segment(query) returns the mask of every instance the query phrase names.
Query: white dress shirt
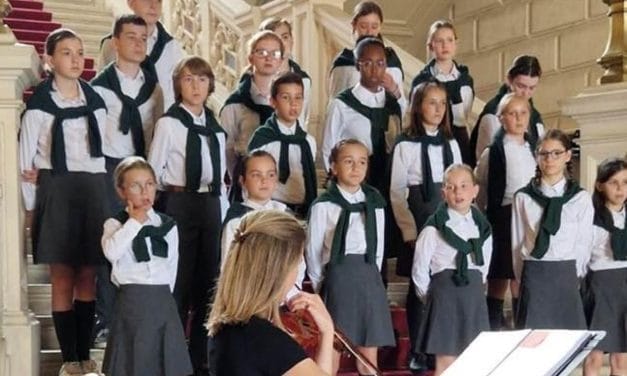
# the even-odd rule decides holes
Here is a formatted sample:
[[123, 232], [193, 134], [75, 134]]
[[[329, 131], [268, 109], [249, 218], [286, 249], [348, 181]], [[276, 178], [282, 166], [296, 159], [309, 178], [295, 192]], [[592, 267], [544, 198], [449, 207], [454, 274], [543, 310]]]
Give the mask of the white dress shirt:
[[[226, 148], [226, 152], [229, 174], [234, 177], [234, 169], [237, 156], [247, 155], [248, 144], [253, 133], [261, 124], [259, 114], [241, 103], [233, 103], [225, 105], [221, 110], [220, 115], [220, 122], [229, 136], [227, 140]], [[252, 78], [251, 83], [250, 93], [252, 101], [257, 104], [270, 106], [270, 98], [263, 95], [259, 90]]]
[[[501, 206], [511, 205], [516, 191], [528, 184], [531, 179], [535, 176], [536, 166], [537, 165], [530, 146], [526, 141], [521, 144], [510, 136], [505, 135], [503, 143], [506, 167], [506, 182], [503, 200]], [[484, 211], [487, 209], [487, 188], [490, 183], [488, 180], [489, 172], [489, 160], [490, 148], [488, 147], [483, 152], [475, 170], [475, 173], [479, 182], [480, 190], [477, 200], [477, 204], [480, 209]]]
[[[483, 151], [492, 143], [497, 132], [502, 126], [500, 121], [496, 114], [487, 113], [483, 116], [477, 126], [479, 126], [477, 142], [475, 153], [477, 160], [479, 160]], [[538, 132], [538, 137], [541, 138], [545, 135], [545, 129], [543, 123], [536, 123], [536, 127]]]
[[[166, 111], [175, 101], [172, 77], [173, 72], [176, 65], [186, 55], [180, 43], [177, 39], [174, 38], [166, 44], [160, 57], [155, 66], [157, 77], [163, 93], [163, 111]], [[111, 43], [111, 39], [105, 39], [102, 44], [98, 61], [98, 69], [101, 70], [116, 59], [116, 53]], [[147, 43], [147, 56], [151, 53], [158, 38], [158, 30], [156, 26], [152, 33], [148, 36]]]
[[[235, 231], [239, 226], [241, 221], [241, 217], [236, 217], [223, 224], [221, 243], [221, 255], [222, 265], [225, 262], [233, 240]], [[253, 211], [262, 210], [272, 210], [287, 211], [287, 206], [279, 201], [270, 200], [263, 204], [261, 204], [247, 199], [241, 204], [253, 209]]]
[[[20, 168], [21, 172], [36, 169], [51, 169], [52, 126], [54, 122], [54, 116], [41, 110], [27, 110], [22, 116], [19, 140], [19, 146]], [[105, 162], [104, 157], [91, 157], [88, 136], [88, 121], [86, 116], [81, 118], [67, 119], [63, 122], [63, 137], [65, 145], [66, 163], [68, 171], [79, 171], [93, 173], [105, 173]], [[85, 95], [78, 83], [79, 97], [69, 99], [62, 96], [54, 82], [50, 94], [53, 101], [59, 108], [81, 107], [87, 104]], [[35, 206], [36, 184], [21, 182], [22, 193], [26, 210], [33, 210]], [[101, 137], [105, 134], [106, 116], [106, 110], [102, 108], [94, 111]]]
[[[303, 169], [301, 161], [301, 149], [299, 145], [294, 144], [290, 144], [288, 148], [289, 152], [289, 162], [290, 174], [285, 184], [278, 182], [277, 187], [272, 196], [273, 199], [290, 204], [302, 204], [305, 199], [305, 185]], [[281, 142], [277, 140], [264, 145], [254, 150], [263, 150], [271, 154], [277, 163], [277, 168], [279, 168], [279, 163], [281, 146]], [[294, 135], [296, 130], [296, 122], [289, 127], [277, 117], [277, 123], [279, 131], [283, 134], [288, 135]], [[312, 160], [315, 161], [316, 153], [316, 143], [314, 137], [307, 133], [306, 138], [312, 153]]]
[[[590, 258], [592, 247], [592, 230], [594, 211], [590, 195], [583, 189], [563, 205], [561, 213], [561, 226], [555, 235], [551, 235], [548, 249], [542, 260], [537, 260], [531, 256], [535, 243], [544, 210], [539, 204], [528, 195], [522, 192], [516, 193], [514, 197], [512, 219], [512, 244], [513, 266], [516, 279], [520, 281], [524, 260], [545, 261], [576, 260], [577, 274], [581, 277], [585, 275], [587, 262]], [[564, 194], [566, 186], [566, 178], [551, 186], [542, 183], [540, 189], [543, 194], [548, 197], [558, 197]]]
[[[159, 187], [163, 190], [167, 186], [186, 186], [186, 171], [185, 166], [187, 137], [188, 129], [179, 120], [163, 115], [156, 124], [154, 136], [148, 156], [148, 161], [154, 169]], [[199, 192], [208, 192], [208, 188], [212, 181], [214, 173], [211, 161], [208, 138], [201, 135], [201, 161], [202, 165]], [[220, 199], [223, 218], [228, 208], [228, 200], [226, 194], [226, 186], [224, 179], [226, 169], [225, 162], [225, 132], [218, 132], [217, 136], [220, 149], [221, 171], [219, 172], [222, 182], [221, 186]], [[204, 111], [200, 116], [193, 114], [182, 103], [180, 106], [192, 116], [195, 125], [206, 126], [206, 115]]]
[[[223, 268], [225, 263], [233, 241], [234, 235], [241, 222], [242, 217], [236, 217], [223, 225], [221, 244], [221, 263]], [[256, 202], [246, 199], [242, 204], [251, 208], [255, 211], [260, 210], [270, 210], [287, 211], [288, 209], [286, 205], [277, 201], [270, 200], [264, 204], [260, 204]], [[302, 256], [297, 276], [295, 283], [298, 287], [292, 287], [287, 295], [287, 302], [292, 297], [299, 293], [302, 289], [302, 283], [305, 277], [306, 267], [304, 258]]]
[[[308, 237], [306, 249], [307, 272], [315, 291], [319, 290], [323, 277], [324, 266], [329, 262], [333, 238], [337, 227], [337, 223], [342, 210], [340, 206], [330, 202], [319, 202], [311, 207], [308, 230]], [[366, 240], [365, 213], [350, 213], [345, 245], [345, 254], [366, 254], [367, 245]], [[385, 226], [384, 211], [381, 207], [375, 210], [377, 231], [376, 264], [380, 270], [382, 264]], [[351, 204], [365, 202], [365, 194], [361, 188], [356, 193], [349, 193], [338, 186], [339, 193]]]
[[[336, 143], [342, 140], [350, 138], [354, 138], [362, 142], [367, 148], [370, 156], [373, 152], [371, 138], [371, 131], [372, 127], [369, 119], [359, 113], [338, 98], [334, 98], [330, 104], [327, 113], [326, 125], [324, 131], [322, 148], [323, 160], [327, 171], [330, 167], [328, 159], [332, 149]], [[357, 100], [366, 106], [373, 108], [383, 108], [385, 105], [385, 91], [381, 88], [378, 92], [374, 93], [364, 88], [359, 82], [351, 90]], [[395, 115], [391, 115], [389, 119], [389, 125], [388, 130], [385, 134], [386, 152], [391, 152], [393, 146], [397, 135], [400, 133], [401, 125], [401, 119]], [[398, 100], [401, 107], [401, 115], [407, 103], [400, 104], [406, 100], [402, 98]]]
[[[103, 139], [103, 152], [106, 156], [119, 159], [136, 154], [130, 130], [126, 135], [119, 130], [120, 122], [120, 117], [123, 107], [123, 103], [113, 91], [107, 88], [95, 85], [93, 88], [103, 99], [107, 107], [107, 121], [106, 130]], [[154, 130], [154, 126], [156, 122], [163, 113], [163, 94], [158, 83], [148, 100], [138, 107], [141, 118], [146, 149], [148, 151]], [[145, 82], [144, 72], [140, 69], [135, 77], [128, 76], [115, 67], [115, 71], [119, 81], [122, 93], [131, 98], [136, 98]]]
[[[396, 221], [402, 233], [404, 242], [417, 239], [417, 230], [415, 221], [409, 208], [407, 200], [409, 191], [408, 187], [423, 184], [422, 157], [422, 143], [406, 141], [397, 144], [394, 150], [391, 169], [390, 198], [391, 204]], [[443, 152], [443, 146], [428, 145], [428, 150], [433, 182], [440, 184], [443, 180], [444, 167]], [[461, 155], [458, 143], [452, 138], [449, 142], [453, 156], [453, 163], [462, 163]], [[433, 132], [427, 131], [428, 136], [436, 136], [439, 131]], [[439, 195], [440, 191], [433, 194]]]
[[[469, 122], [469, 116], [472, 110], [472, 106], [474, 101], [473, 87], [465, 85], [460, 87], [460, 94], [463, 102], [456, 104], [451, 103], [452, 115], [452, 126], [467, 127]], [[448, 73], [438, 70], [437, 65], [431, 66], [430, 71], [433, 77], [440, 82], [444, 82], [455, 81], [460, 77], [460, 73], [455, 64], [453, 64], [452, 70]], [[410, 103], [412, 103], [417, 86], [413, 88], [413, 89], [410, 95]], [[411, 105], [409, 105], [408, 112], [411, 107]]]
[[[357, 85], [360, 81], [361, 77], [360, 73], [354, 65], [348, 66], [340, 66], [332, 68], [329, 77], [329, 97], [330, 99], [334, 98], [343, 91]], [[407, 101], [405, 97], [404, 90], [403, 73], [401, 69], [397, 67], [386, 67], [386, 73], [391, 75], [394, 81], [398, 86], [401, 96], [398, 100], [406, 104]], [[401, 113], [405, 112], [406, 105], [401, 106]]]
[[[614, 260], [610, 234], [609, 232], [601, 227], [594, 225], [593, 228], [593, 242], [591, 258], [589, 265], [589, 269], [594, 271], [614, 269], [623, 268], [627, 268], [627, 261], [620, 261]], [[621, 211], [615, 212], [610, 210], [612, 215], [614, 226], [620, 229], [624, 229], [625, 227], [626, 209], [624, 205]]]
[[[426, 226], [420, 233], [416, 243], [412, 269], [412, 279], [416, 287], [416, 293], [422, 300], [426, 297], [431, 280], [431, 276], [445, 270], [457, 270], [457, 264], [456, 259], [458, 251], [447, 243], [437, 229], [432, 226]], [[450, 208], [448, 210], [449, 220], [444, 224], [462, 239], [466, 240], [479, 237], [479, 229], [472, 216], [472, 211], [462, 214]], [[467, 255], [469, 270], [480, 270], [485, 284], [492, 253], [492, 236], [490, 235], [483, 244], [482, 248], [484, 264], [480, 266], [475, 264], [472, 254]]]
[[132, 248], [133, 241], [143, 226], [160, 226], [162, 222], [160, 216], [151, 208], [147, 214], [149, 219], [143, 224], [134, 219], [130, 218], [123, 224], [113, 217], [105, 220], [102, 241], [104, 256], [112, 263], [111, 281], [117, 286], [128, 284], [161, 285], [169, 285], [171, 291], [173, 291], [176, 279], [179, 254], [178, 249], [178, 231], [176, 225], [163, 237], [169, 249], [167, 258], [152, 255], [152, 245], [149, 237], [145, 238], [150, 260], [146, 262], [138, 262], [135, 257]]

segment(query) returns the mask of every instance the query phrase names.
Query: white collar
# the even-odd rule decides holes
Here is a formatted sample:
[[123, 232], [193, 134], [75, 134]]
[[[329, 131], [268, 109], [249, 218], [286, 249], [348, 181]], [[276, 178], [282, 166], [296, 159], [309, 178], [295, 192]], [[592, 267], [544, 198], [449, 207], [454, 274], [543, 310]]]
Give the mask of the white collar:
[[197, 115], [192, 112], [181, 102], [179, 105], [182, 108], [189, 114], [191, 115], [193, 120], [194, 124], [199, 125], [203, 125], [203, 127], [206, 123], [206, 116], [204, 108], [200, 116]]
[[120, 81], [124, 80], [131, 81], [139, 81], [144, 82], [145, 79], [143, 71], [140, 67], [137, 74], [133, 77], [128, 75], [123, 72], [118, 68], [117, 64], [114, 64], [115, 71], [119, 80]]
[[279, 129], [281, 133], [288, 135], [293, 135], [295, 134], [298, 121], [296, 121], [290, 126], [288, 126], [277, 117], [276, 120]]
[[58, 101], [67, 103], [84, 105], [87, 104], [86, 97], [78, 80], [76, 81], [76, 85], [78, 85], [78, 89], [79, 97], [77, 98], [65, 98], [58, 89], [58, 87], [56, 83], [53, 78], [52, 82], [52, 86], [53, 92], [51, 93]]
[[376, 93], [374, 93], [364, 87], [358, 82], [353, 89], [353, 93], [358, 100], [363, 103], [364, 102], [368, 103], [369, 102], [368, 98], [373, 98], [378, 103], [385, 103], [385, 91], [381, 86]]
[[286, 205], [280, 202], [269, 199], [265, 204], [261, 204], [250, 200], [251, 199], [247, 199], [243, 201], [243, 205], [247, 206], [253, 209], [254, 210], [267, 210], [272, 209], [285, 211]]
[[472, 209], [469, 210], [468, 213], [464, 214], [461, 213], [449, 207], [448, 209], [447, 207], [447, 212], [449, 216], [449, 220], [453, 223], [466, 222], [470, 222], [474, 223], [474, 219], [472, 216]]
[[453, 79], [457, 79], [460, 75], [460, 73], [456, 66], [455, 62], [453, 62], [453, 66], [450, 72], [446, 72], [440, 71], [438, 67], [436, 62], [431, 68], [431, 72], [434, 77], [450, 77]]
[[341, 195], [350, 203], [357, 203], [365, 201], [365, 194], [362, 189], [361, 186], [355, 193], [351, 193], [345, 190], [338, 184], [337, 187]]
[[558, 182], [552, 185], [547, 184], [543, 180], [541, 183], [540, 190], [547, 196], [551, 197], [560, 196], [565, 193], [566, 185], [567, 181], [565, 177], [562, 177]]

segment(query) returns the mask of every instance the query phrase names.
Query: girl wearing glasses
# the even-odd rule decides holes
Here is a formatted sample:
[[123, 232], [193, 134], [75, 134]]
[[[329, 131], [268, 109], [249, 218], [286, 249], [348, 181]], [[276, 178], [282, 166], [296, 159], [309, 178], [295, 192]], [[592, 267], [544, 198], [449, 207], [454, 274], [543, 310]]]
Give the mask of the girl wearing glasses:
[[505, 94], [512, 92], [519, 96], [525, 97], [529, 101], [531, 108], [528, 130], [528, 138], [530, 142], [537, 144], [538, 140], [543, 136], [545, 131], [542, 118], [540, 114], [534, 106], [532, 101], [532, 97], [538, 85], [542, 72], [538, 59], [536, 57], [527, 55], [520, 55], [515, 58], [507, 73], [506, 81], [501, 87], [493, 98], [487, 102], [479, 117], [470, 137], [471, 165], [475, 166], [476, 162], [480, 157], [484, 149], [492, 143], [497, 132], [501, 128], [501, 124], [496, 113], [499, 102]]
[[513, 268], [516, 281], [520, 283], [519, 302], [515, 316], [516, 328], [587, 329], [580, 293], [578, 289], [578, 278], [585, 276], [587, 263], [590, 258], [592, 245], [592, 229], [594, 210], [590, 196], [570, 175], [567, 166], [571, 158], [571, 142], [563, 132], [552, 128], [541, 140], [536, 150], [538, 168], [535, 177], [514, 195], [512, 219], [512, 240]]
[[241, 187], [236, 180], [241, 174], [241, 163], [243, 156], [247, 154], [247, 148], [250, 138], [257, 127], [264, 124], [274, 111], [270, 103], [271, 95], [271, 84], [279, 71], [285, 51], [281, 38], [272, 31], [266, 30], [254, 34], [248, 44], [248, 59], [250, 64], [245, 71], [241, 78], [238, 86], [228, 98], [220, 111], [220, 121], [229, 136], [226, 145], [226, 152], [229, 176], [233, 179], [229, 196], [231, 201], [242, 201]]
[[383, 84], [386, 66], [385, 48], [381, 40], [373, 37], [365, 37], [358, 42], [355, 49], [356, 67], [360, 74], [360, 80], [356, 85], [340, 93], [330, 104], [327, 114], [327, 119], [323, 139], [322, 152], [327, 172], [329, 171], [331, 150], [339, 141], [350, 138], [357, 139], [367, 147], [370, 160], [370, 173], [366, 181], [384, 193], [387, 189], [387, 185], [383, 177], [387, 167], [388, 154], [401, 128], [401, 115], [406, 105], [405, 98], [396, 98], [384, 89]]
[[432, 23], [428, 34], [427, 45], [433, 58], [415, 78], [412, 83], [412, 94], [417, 85], [431, 79], [444, 83], [448, 94], [451, 117], [451, 129], [461, 151], [463, 162], [467, 164], [471, 162], [467, 120], [471, 111], [474, 98], [473, 80], [467, 67], [454, 61], [457, 45], [457, 34], [452, 22], [441, 20]]
[[[344, 48], [340, 54], [334, 59], [330, 73], [329, 88], [329, 99], [331, 100], [344, 90], [351, 88], [360, 81], [360, 71], [355, 69], [355, 63], [356, 56], [353, 50]], [[361, 38], [368, 37], [374, 37], [382, 40], [381, 32], [383, 19], [383, 14], [379, 5], [373, 1], [362, 1], [355, 6], [351, 23], [354, 37], [358, 42]], [[382, 83], [384, 89], [398, 99], [405, 98], [403, 87], [403, 81], [404, 75], [400, 59], [391, 47], [385, 47], [385, 54], [387, 65]]]
[[299, 122], [302, 128], [307, 132], [309, 117], [309, 110], [311, 98], [311, 78], [300, 66], [292, 57], [292, 51], [294, 43], [292, 32], [292, 26], [288, 20], [273, 17], [265, 20], [259, 25], [259, 30], [269, 30], [274, 32], [281, 38], [285, 50], [279, 72], [283, 73], [288, 72], [296, 73], [301, 77], [303, 85], [303, 106], [301, 114], [299, 116]]
[[105, 353], [103, 371], [108, 375], [131, 375], [140, 373], [176, 376], [189, 375], [192, 370], [183, 330], [172, 294], [176, 279], [179, 254], [179, 241], [177, 227], [172, 218], [153, 210], [156, 188], [156, 179], [153, 169], [142, 157], [131, 156], [124, 159], [116, 168], [113, 174], [118, 195], [126, 205], [125, 209], [105, 222], [102, 243], [104, 254], [112, 265], [111, 280], [119, 288], [114, 309], [115, 315]]

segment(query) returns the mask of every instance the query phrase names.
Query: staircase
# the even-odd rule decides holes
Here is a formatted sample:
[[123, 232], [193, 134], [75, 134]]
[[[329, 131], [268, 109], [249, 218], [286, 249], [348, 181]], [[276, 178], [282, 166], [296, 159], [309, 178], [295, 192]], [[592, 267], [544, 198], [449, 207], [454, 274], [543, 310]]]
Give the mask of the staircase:
[[[9, 0], [13, 10], [4, 20], [20, 43], [28, 44], [34, 46], [40, 56], [44, 53], [44, 42], [50, 32], [60, 27], [65, 27], [74, 30], [83, 39], [85, 56], [85, 69], [81, 78], [89, 80], [96, 75], [94, 59], [98, 52], [101, 37], [110, 32], [112, 25], [112, 17], [105, 9], [99, 0], [46, 0], [45, 2], [33, 0]], [[52, 321], [50, 304], [51, 300], [51, 290], [47, 265], [33, 265], [32, 256], [28, 254], [28, 282], [29, 308], [33, 311], [40, 323], [41, 333], [40, 376], [56, 376], [62, 362], [60, 351]], [[104, 354], [103, 350], [92, 350], [92, 358], [101, 361]], [[24, 101], [31, 95], [31, 89], [24, 92]]]

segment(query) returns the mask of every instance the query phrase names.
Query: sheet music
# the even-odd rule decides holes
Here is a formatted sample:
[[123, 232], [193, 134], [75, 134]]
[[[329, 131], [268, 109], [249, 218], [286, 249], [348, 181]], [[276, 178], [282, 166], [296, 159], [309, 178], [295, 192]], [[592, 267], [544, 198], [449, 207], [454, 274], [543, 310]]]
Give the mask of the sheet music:
[[508, 376], [525, 375], [550, 376], [556, 373], [571, 356], [576, 351], [581, 350], [582, 344], [588, 340], [591, 335], [588, 331], [583, 330], [579, 331], [573, 330], [535, 330], [489, 375], [492, 376]]
[[[443, 376], [489, 375], [529, 334], [532, 330], [528, 329], [526, 330], [495, 332], [483, 332], [479, 334], [471, 344], [443, 374]], [[472, 370], [471, 374], [468, 370]]]

